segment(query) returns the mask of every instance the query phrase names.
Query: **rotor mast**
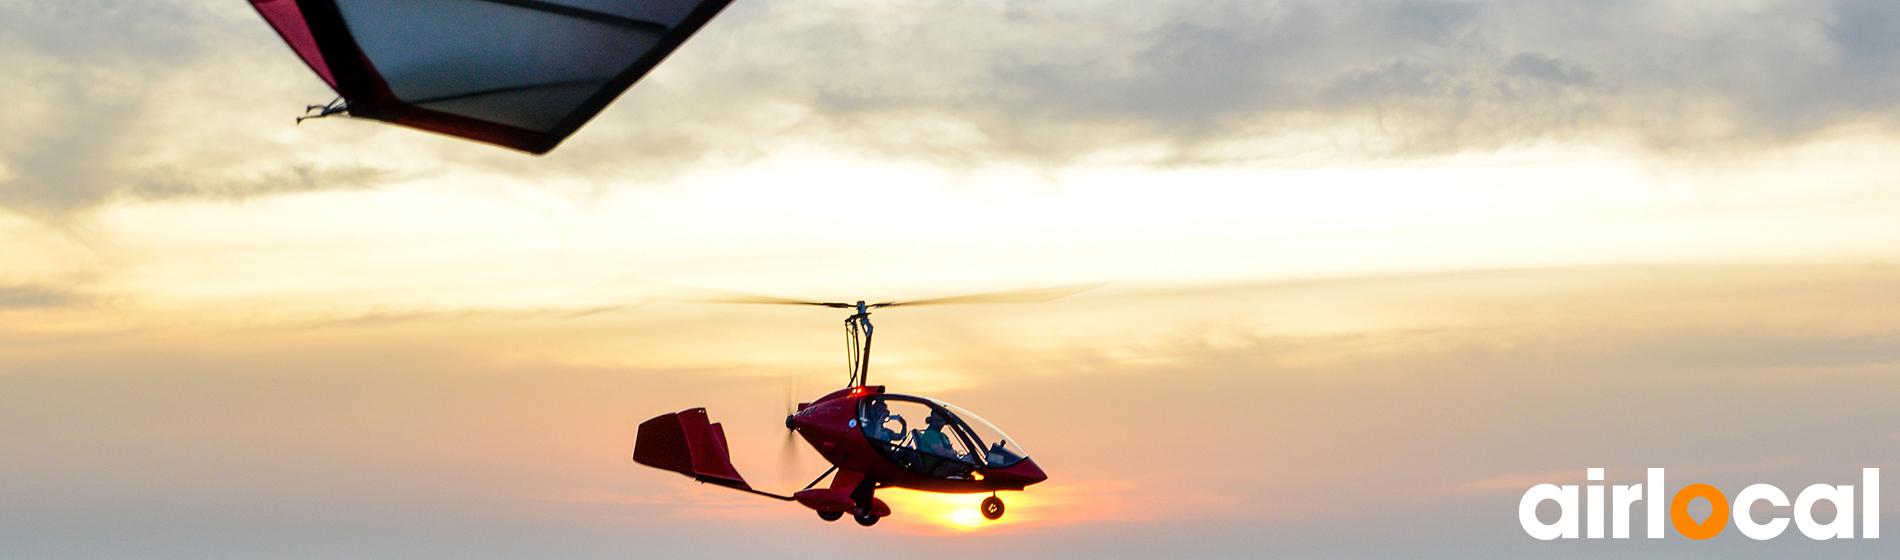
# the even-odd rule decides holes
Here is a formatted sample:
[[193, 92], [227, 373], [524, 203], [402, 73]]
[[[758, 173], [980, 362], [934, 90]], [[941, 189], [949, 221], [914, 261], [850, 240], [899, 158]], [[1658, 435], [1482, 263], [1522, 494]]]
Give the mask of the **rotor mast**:
[[858, 301], [855, 305], [856, 313], [846, 319], [848, 362], [850, 370], [850, 379], [846, 387], [859, 387], [868, 384], [868, 368], [873, 330], [873, 326], [869, 319], [871, 305], [867, 305], [865, 301]]

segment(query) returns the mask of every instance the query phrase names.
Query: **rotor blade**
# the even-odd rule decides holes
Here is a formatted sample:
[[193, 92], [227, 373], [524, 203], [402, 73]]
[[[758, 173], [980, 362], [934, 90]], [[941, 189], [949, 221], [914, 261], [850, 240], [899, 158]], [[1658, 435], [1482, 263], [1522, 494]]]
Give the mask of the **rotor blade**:
[[1074, 295], [1106, 285], [1108, 282], [1094, 283], [1029, 289], [895, 302], [878, 303], [870, 306], [877, 307], [1002, 303], [1042, 303]]
[[571, 292], [562, 297], [568, 298], [637, 303], [656, 302], [768, 304], [773, 305], [803, 305], [842, 308], [851, 308], [855, 303], [805, 301], [694, 286], [683, 285], [635, 277], [628, 277], [606, 281]]
[[731, 296], [695, 299], [681, 299], [672, 301], [695, 303], [723, 303], [746, 304], [797, 305], [820, 306], [834, 308], [852, 308], [854, 304], [839, 302], [818, 302], [794, 300], [769, 296], [762, 296], [736, 293]]

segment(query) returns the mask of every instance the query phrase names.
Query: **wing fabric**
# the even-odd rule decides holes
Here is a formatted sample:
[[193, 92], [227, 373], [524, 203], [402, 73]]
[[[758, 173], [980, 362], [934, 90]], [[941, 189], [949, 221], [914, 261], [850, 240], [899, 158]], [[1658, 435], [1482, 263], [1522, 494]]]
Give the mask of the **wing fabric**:
[[323, 59], [299, 7], [295, 0], [252, 0], [253, 6], [303, 61], [335, 90], [337, 86], [335, 80]]
[[731, 0], [250, 0], [299, 56], [346, 100], [350, 116], [375, 119], [540, 154], [550, 151], [661, 61], [728, 4]]

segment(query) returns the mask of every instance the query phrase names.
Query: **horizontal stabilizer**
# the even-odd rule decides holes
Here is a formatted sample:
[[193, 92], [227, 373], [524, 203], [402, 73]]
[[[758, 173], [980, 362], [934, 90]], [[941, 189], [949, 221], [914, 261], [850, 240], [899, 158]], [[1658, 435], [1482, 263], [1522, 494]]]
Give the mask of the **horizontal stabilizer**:
[[669, 413], [650, 419], [639, 426], [633, 458], [638, 463], [652, 467], [677, 472], [700, 481], [750, 491], [751, 489], [731, 464], [726, 437], [720, 424], [709, 422], [705, 408], [696, 408], [674, 413]]

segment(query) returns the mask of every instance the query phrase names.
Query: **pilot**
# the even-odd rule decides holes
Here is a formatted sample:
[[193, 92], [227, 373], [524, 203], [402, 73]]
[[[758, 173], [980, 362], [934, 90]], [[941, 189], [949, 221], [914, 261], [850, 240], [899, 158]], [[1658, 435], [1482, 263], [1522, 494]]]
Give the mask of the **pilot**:
[[917, 433], [915, 442], [920, 450], [943, 457], [952, 458], [961, 458], [961, 454], [956, 451], [951, 445], [949, 435], [944, 432], [946, 421], [938, 413], [934, 412], [926, 418], [927, 428]]

